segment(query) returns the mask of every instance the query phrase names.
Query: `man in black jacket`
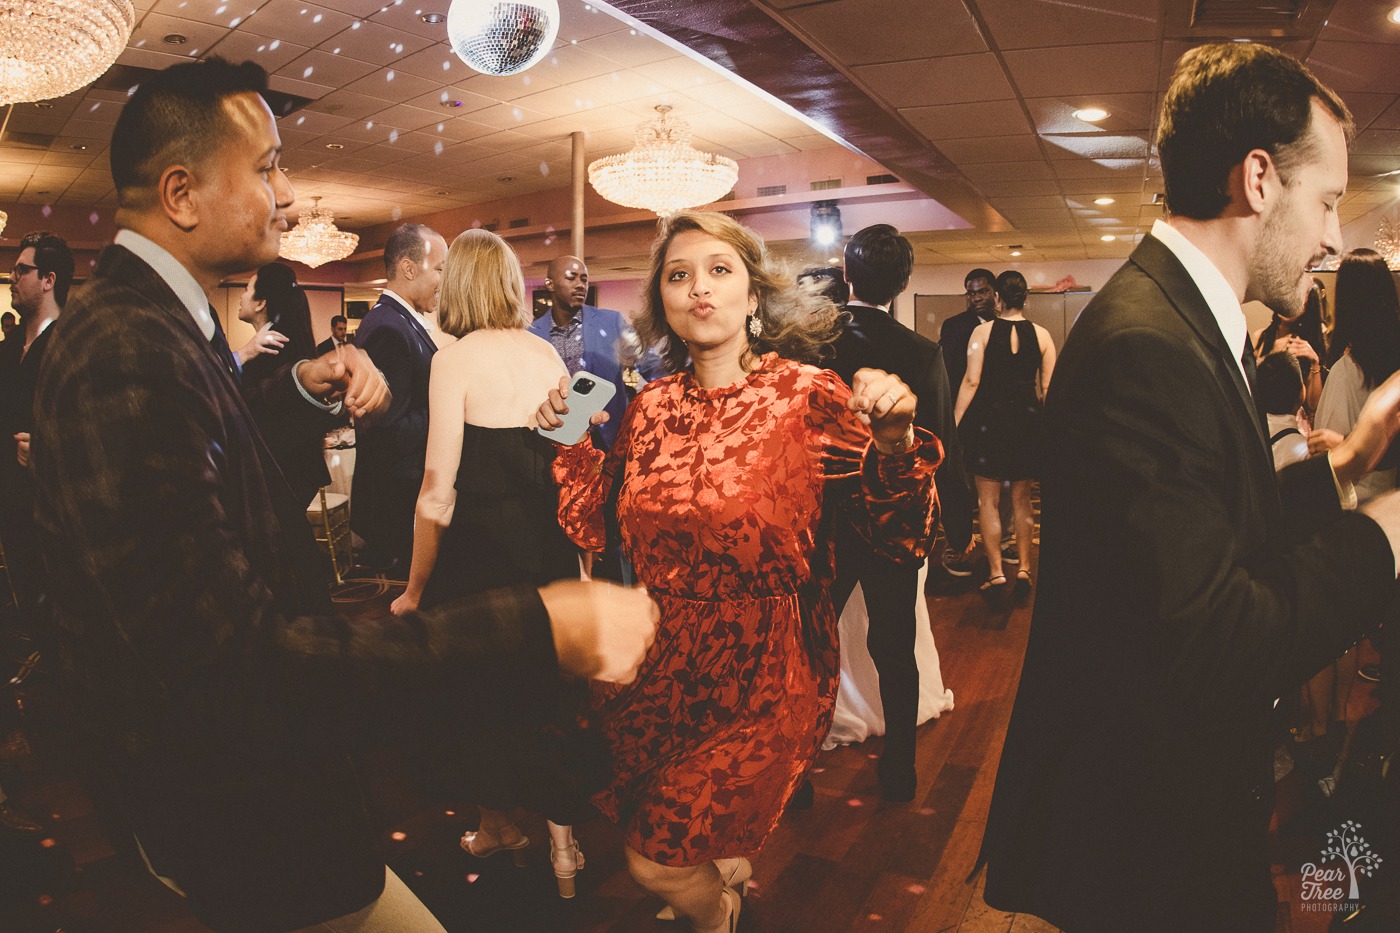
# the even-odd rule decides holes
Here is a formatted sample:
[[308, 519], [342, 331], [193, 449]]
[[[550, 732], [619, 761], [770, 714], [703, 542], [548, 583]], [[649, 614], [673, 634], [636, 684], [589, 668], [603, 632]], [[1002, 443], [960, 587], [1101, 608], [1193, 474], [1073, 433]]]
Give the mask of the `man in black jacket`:
[[[365, 745], [386, 743], [412, 723], [441, 733], [454, 729], [450, 710], [481, 710], [526, 727], [550, 705], [559, 671], [623, 682], [633, 676], [654, 626], [655, 608], [643, 597], [602, 583], [495, 590], [406, 619], [347, 619], [332, 613], [304, 512], [276, 467], [241, 397], [230, 352], [207, 299], [223, 279], [274, 259], [294, 195], [278, 164], [280, 145], [260, 66], [212, 59], [178, 66], [144, 79], [119, 116], [110, 148], [120, 231], [60, 320], [39, 378], [32, 457], [40, 535], [60, 630], [66, 691], [88, 740], [155, 873], [183, 894], [201, 921], [218, 931], [286, 931], [343, 918], [337, 927], [363, 929], [371, 916], [393, 913], [387, 929], [440, 933], [441, 927], [384, 864], [377, 826], [354, 755]], [[356, 419], [371, 418], [389, 404], [383, 379], [360, 350], [346, 345], [336, 354], [292, 362], [270, 388], [285, 406], [315, 422], [323, 408], [344, 406]]]
[[[852, 290], [846, 308], [851, 317], [837, 342], [831, 368], [849, 382], [859, 368], [876, 368], [898, 375], [918, 398], [915, 424], [932, 432], [944, 445], [944, 459], [935, 477], [949, 549], [966, 551], [971, 536], [971, 503], [952, 416], [952, 403], [940, 347], [896, 321], [889, 311], [891, 303], [907, 287], [913, 265], [913, 246], [889, 224], [869, 226], [852, 236], [845, 249], [845, 277]], [[870, 620], [867, 643], [879, 677], [881, 699], [886, 723], [885, 747], [878, 768], [884, 798], [903, 802], [913, 799], [917, 779], [914, 762], [915, 729], [920, 681], [915, 660], [915, 600], [924, 598], [917, 585], [918, 564], [897, 564], [875, 554], [847, 522], [839, 522], [836, 532], [836, 577], [831, 594], [835, 607], [843, 607], [857, 582], [862, 584]]]

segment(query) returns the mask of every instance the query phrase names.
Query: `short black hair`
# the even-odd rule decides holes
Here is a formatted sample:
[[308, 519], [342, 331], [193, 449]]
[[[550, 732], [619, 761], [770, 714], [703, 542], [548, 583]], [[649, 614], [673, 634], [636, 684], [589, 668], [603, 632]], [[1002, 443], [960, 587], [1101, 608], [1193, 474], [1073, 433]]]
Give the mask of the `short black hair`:
[[426, 238], [435, 232], [424, 224], [406, 223], [399, 227], [390, 235], [385, 244], [383, 257], [387, 278], [392, 281], [396, 276], [396, 269], [400, 259], [407, 258], [415, 264], [423, 262], [426, 251]]
[[966, 288], [967, 284], [977, 279], [984, 279], [989, 285], [995, 288], [996, 276], [989, 270], [982, 268], [976, 268], [967, 273], [964, 279], [964, 287]]
[[267, 89], [267, 72], [251, 60], [236, 65], [216, 56], [205, 60], [175, 65], [141, 82], [123, 108], [113, 131], [109, 155], [112, 178], [123, 206], [129, 205], [129, 191], [155, 187], [163, 170], [174, 164], [198, 165], [222, 144], [231, 128], [221, 107], [223, 99], [241, 93], [264, 93]]
[[40, 277], [45, 277], [51, 273], [55, 275], [55, 281], [53, 293], [55, 301], [60, 308], [64, 307], [73, 280], [75, 267], [74, 256], [65, 239], [48, 231], [35, 231], [25, 235], [20, 242], [20, 249], [33, 248], [35, 256], [34, 262]]
[[798, 274], [796, 281], [800, 284], [810, 281], [815, 283], [820, 293], [839, 306], [844, 306], [849, 299], [850, 288], [837, 267], [829, 265], [807, 267]]
[[1300, 405], [1304, 386], [1300, 364], [1294, 355], [1286, 351], [1278, 351], [1268, 354], [1258, 365], [1255, 386], [1260, 405], [1267, 414], [1283, 415], [1296, 413]]
[[16, 326], [18, 323], [18, 316], [12, 311], [5, 311], [0, 316], [0, 325]]
[[344, 324], [348, 325], [348, 320], [346, 316], [340, 314], [336, 314], [331, 318], [330, 323], [332, 328], [339, 324]]
[[862, 229], [852, 236], [846, 244], [844, 258], [846, 280], [851, 284], [852, 292], [857, 299], [876, 304], [888, 304], [907, 287], [914, 263], [913, 246], [891, 224], [877, 224]]
[[1015, 270], [1009, 270], [1000, 274], [994, 281], [995, 290], [1004, 307], [1019, 310], [1024, 308], [1028, 292], [1028, 284], [1023, 274]]
[[1260, 149], [1270, 154], [1285, 184], [1295, 163], [1311, 156], [1310, 126], [1312, 101], [1316, 99], [1339, 121], [1349, 138], [1353, 128], [1352, 117], [1344, 102], [1296, 59], [1268, 45], [1228, 42], [1205, 45], [1189, 50], [1178, 60], [1162, 105], [1157, 141], [1164, 179], [1166, 208], [1170, 214], [1201, 220], [1218, 218], [1229, 203], [1228, 185], [1231, 172], [1251, 150]]

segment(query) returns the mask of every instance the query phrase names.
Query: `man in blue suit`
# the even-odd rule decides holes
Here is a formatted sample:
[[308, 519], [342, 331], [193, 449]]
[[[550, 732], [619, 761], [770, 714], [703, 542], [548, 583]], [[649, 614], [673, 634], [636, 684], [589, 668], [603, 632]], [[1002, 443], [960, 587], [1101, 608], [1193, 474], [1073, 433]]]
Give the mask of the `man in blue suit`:
[[437, 347], [428, 330], [427, 316], [436, 310], [447, 249], [445, 239], [429, 227], [406, 223], [389, 236], [384, 253], [387, 283], [380, 298], [364, 318], [355, 336], [355, 345], [365, 351], [388, 383], [394, 399], [384, 418], [357, 431], [357, 460], [352, 489], [353, 529], [368, 543], [360, 564], [392, 578], [406, 577], [412, 549], [415, 508], [424, 473], [428, 424], [428, 398], [431, 361]]
[[[568, 255], [555, 258], [548, 267], [545, 283], [553, 298], [552, 311], [534, 321], [529, 330], [553, 344], [571, 374], [583, 370], [612, 382], [617, 390], [606, 409], [610, 419], [595, 429], [594, 440], [605, 450], [611, 447], [629, 401], [628, 391], [623, 381], [624, 357], [628, 355], [635, 357], [641, 354], [635, 333], [625, 317], [616, 311], [594, 307], [585, 303], [589, 284], [589, 272], [583, 260]], [[660, 373], [638, 362], [638, 366], [646, 377], [653, 378]]]

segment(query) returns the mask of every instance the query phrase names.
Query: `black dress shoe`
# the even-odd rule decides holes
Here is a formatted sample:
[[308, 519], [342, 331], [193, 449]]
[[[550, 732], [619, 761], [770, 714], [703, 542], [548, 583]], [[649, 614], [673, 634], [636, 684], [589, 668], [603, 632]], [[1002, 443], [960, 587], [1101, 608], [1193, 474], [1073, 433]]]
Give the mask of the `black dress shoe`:
[[0, 805], [0, 827], [17, 832], [30, 833], [39, 833], [44, 829], [43, 825], [28, 818], [9, 805], [8, 801], [2, 801]]

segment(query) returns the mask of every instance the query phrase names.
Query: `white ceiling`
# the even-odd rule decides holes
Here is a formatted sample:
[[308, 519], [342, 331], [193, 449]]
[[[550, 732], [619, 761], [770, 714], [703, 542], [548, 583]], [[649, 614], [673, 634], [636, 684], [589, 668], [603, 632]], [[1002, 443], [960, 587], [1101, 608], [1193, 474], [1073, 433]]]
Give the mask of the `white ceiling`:
[[[287, 165], [303, 203], [317, 194], [349, 229], [558, 188], [566, 216], [571, 131], [586, 131], [589, 160], [630, 147], [634, 127], [665, 102], [693, 125], [696, 146], [741, 160], [831, 150], [838, 144], [746, 88], [582, 0], [561, 0], [563, 23], [554, 51], [526, 74], [503, 79], [478, 75], [459, 62], [446, 43], [445, 26], [422, 23], [421, 12], [446, 12], [447, 0], [335, 0], [335, 8], [290, 0], [136, 0], [139, 24], [119, 64], [158, 69], [190, 55], [253, 58], [273, 73], [273, 88], [312, 99], [305, 108], [280, 121]], [[1150, 202], [1162, 185], [1149, 148], [1156, 110], [1174, 60], [1193, 43], [1170, 24], [1185, 0], [753, 0], [913, 132], [943, 153], [1011, 226], [1010, 231], [914, 231], [922, 262], [1004, 262], [1015, 244], [1030, 261], [1122, 256], [1158, 214]], [[1396, 202], [1400, 177], [1380, 177], [1400, 168], [1400, 26], [1386, 22], [1387, 0], [1338, 0], [1326, 23], [1305, 37], [1278, 41], [1340, 91], [1358, 118], [1350, 190], [1341, 208], [1344, 222]], [[18, 104], [0, 146], [0, 202], [110, 207], [114, 202], [105, 146], [126, 89], [93, 87], [40, 107]], [[1072, 109], [1100, 105], [1112, 114], [1097, 126], [1074, 119]], [[793, 172], [807, 171], [813, 157], [792, 158]], [[809, 178], [791, 178], [793, 190], [807, 191]], [[164, 42], [171, 33], [187, 37], [183, 46]], [[754, 198], [757, 190], [736, 190], [737, 199]]]

